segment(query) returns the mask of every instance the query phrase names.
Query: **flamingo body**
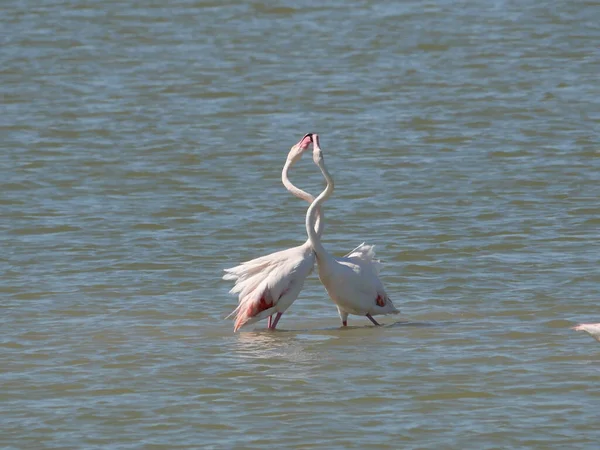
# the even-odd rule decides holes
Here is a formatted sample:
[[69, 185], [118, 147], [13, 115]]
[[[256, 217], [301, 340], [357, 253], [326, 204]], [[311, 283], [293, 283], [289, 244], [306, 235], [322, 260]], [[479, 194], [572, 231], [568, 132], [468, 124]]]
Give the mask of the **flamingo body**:
[[278, 252], [246, 262], [236, 267], [227, 270], [223, 278], [227, 280], [235, 280], [236, 284], [229, 293], [239, 294], [239, 303], [237, 307], [228, 317], [235, 317], [234, 332], [242, 327], [259, 321], [276, 313], [281, 314], [287, 310], [296, 299], [301, 291], [307, 276], [312, 272], [315, 261], [315, 256], [309, 244], [305, 244]]
[[341, 316], [350, 314], [366, 316], [368, 314], [375, 315], [399, 313], [389, 298], [381, 281], [378, 277], [375, 268], [370, 262], [358, 259], [346, 257], [342, 258], [335, 258], [332, 262], [324, 263], [319, 263], [319, 276], [328, 293], [338, 308]]

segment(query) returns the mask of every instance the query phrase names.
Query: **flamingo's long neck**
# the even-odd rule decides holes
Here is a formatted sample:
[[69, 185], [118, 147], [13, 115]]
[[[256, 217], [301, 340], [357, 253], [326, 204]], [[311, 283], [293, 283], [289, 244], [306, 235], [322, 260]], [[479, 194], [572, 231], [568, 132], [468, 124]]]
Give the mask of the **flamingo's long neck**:
[[[306, 201], [310, 204], [312, 204], [315, 198], [309, 193], [295, 186], [289, 179], [289, 171], [298, 159], [287, 159], [282, 171], [282, 182], [286, 188], [290, 193], [296, 197]], [[314, 227], [316, 231], [317, 236], [321, 236], [323, 232], [324, 222], [322, 218], [322, 210], [320, 207], [317, 211], [317, 218]]]
[[310, 243], [319, 259], [323, 259], [329, 256], [329, 255], [321, 243], [320, 236], [316, 233], [312, 224], [314, 214], [315, 216], [316, 211], [321, 209], [320, 206], [332, 193], [334, 189], [334, 184], [333, 180], [325, 166], [322, 158], [320, 158], [317, 163], [326, 180], [327, 184], [326, 188], [321, 193], [311, 204], [307, 211], [305, 224]]

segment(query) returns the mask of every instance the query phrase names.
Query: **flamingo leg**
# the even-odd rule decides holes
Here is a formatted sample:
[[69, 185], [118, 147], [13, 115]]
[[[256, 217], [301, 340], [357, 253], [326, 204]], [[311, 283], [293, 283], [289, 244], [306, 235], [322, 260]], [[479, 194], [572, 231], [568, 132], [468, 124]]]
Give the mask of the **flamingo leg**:
[[272, 318], [272, 316], [270, 316], [268, 317], [268, 321], [267, 328], [269, 329], [271, 328]]
[[280, 319], [283, 313], [279, 312], [278, 312], [273, 322], [271, 329], [274, 330], [275, 330], [276, 327], [278, 322]]
[[379, 326], [381, 325], [369, 314], [371, 313], [367, 313], [366, 316], [374, 325]]

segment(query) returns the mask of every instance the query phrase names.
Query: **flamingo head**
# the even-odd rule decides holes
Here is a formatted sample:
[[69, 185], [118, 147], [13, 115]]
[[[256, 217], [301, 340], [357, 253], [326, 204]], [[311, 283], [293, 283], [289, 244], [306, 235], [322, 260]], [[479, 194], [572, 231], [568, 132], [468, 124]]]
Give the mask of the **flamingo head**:
[[289, 162], [294, 162], [300, 158], [304, 152], [308, 149], [310, 145], [313, 141], [313, 133], [307, 133], [300, 141], [291, 148], [287, 158]]

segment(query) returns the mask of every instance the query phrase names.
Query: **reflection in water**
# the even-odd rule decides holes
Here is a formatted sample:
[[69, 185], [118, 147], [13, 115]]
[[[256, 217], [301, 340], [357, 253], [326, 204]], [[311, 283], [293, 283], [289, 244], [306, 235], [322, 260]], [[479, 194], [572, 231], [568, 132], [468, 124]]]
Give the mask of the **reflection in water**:
[[311, 361], [316, 356], [305, 349], [306, 343], [299, 339], [295, 334], [282, 332], [265, 331], [263, 332], [245, 332], [239, 333], [233, 345], [233, 350], [240, 358], [261, 359], [278, 359], [290, 362], [300, 362]]
[[441, 327], [461, 323], [457, 321], [437, 322], [418, 322], [402, 321], [398, 321], [393, 323], [385, 325], [384, 328], [405, 327], [435, 327], [439, 326]]
[[318, 362], [322, 355], [319, 349], [308, 350], [314, 341], [300, 339], [294, 334], [268, 331], [260, 332], [239, 333], [232, 345], [232, 353], [239, 359], [239, 363], [263, 377], [273, 377], [278, 380], [282, 379], [307, 381], [314, 375], [314, 371], [318, 366]]

